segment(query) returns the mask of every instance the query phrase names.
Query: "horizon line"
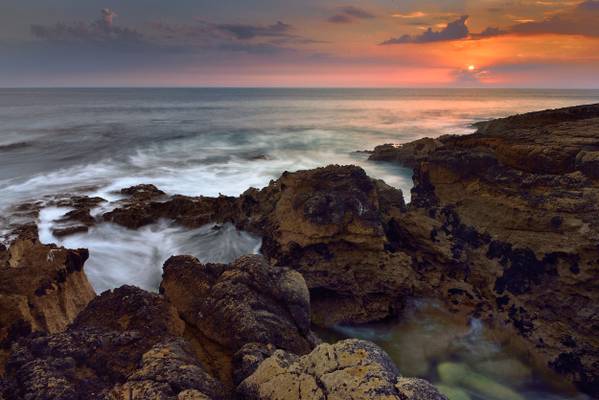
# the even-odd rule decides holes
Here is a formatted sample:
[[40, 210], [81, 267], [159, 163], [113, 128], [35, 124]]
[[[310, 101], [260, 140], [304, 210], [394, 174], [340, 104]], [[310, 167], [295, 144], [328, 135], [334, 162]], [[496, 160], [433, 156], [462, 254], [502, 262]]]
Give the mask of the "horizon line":
[[225, 86], [186, 86], [174, 85], [156, 86], [118, 85], [98, 86], [94, 85], [86, 86], [77, 86], [57, 85], [55, 86], [0, 86], [0, 90], [13, 89], [252, 89], [287, 90], [291, 89], [298, 90], [380, 90], [478, 90], [565, 90], [591, 91], [595, 91], [599, 90], [599, 86], [595, 87], [528, 87], [516, 86], [494, 87], [478, 87], [474, 86], [468, 87], [426, 86], [389, 86], [385, 87], [379, 86]]

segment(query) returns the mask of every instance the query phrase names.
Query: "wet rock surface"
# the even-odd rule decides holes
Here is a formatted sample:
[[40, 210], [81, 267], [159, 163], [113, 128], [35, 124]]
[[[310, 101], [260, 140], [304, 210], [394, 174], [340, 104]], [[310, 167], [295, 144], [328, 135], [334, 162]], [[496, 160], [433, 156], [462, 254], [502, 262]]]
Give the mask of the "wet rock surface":
[[421, 380], [410, 380], [400, 377], [398, 370], [386, 353], [377, 346], [369, 342], [357, 340], [346, 340], [332, 344], [323, 344], [314, 349], [311, 353], [301, 357], [279, 350], [275, 351], [272, 356], [263, 361], [255, 371], [239, 385], [238, 392], [243, 398], [250, 399], [397, 399], [411, 399], [442, 400], [446, 399], [431, 384]]

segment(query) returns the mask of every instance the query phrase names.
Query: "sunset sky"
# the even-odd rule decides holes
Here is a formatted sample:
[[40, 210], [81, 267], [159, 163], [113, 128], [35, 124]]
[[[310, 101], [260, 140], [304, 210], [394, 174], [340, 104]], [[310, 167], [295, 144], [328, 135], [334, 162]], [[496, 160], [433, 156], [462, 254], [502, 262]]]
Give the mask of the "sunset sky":
[[504, 1], [486, 0], [367, 0], [363, 1], [285, 0], [84, 0], [2, 0], [0, 11], [0, 86], [223, 86], [390, 87], [504, 87], [599, 88], [599, 0], [575, 1], [537, 0]]

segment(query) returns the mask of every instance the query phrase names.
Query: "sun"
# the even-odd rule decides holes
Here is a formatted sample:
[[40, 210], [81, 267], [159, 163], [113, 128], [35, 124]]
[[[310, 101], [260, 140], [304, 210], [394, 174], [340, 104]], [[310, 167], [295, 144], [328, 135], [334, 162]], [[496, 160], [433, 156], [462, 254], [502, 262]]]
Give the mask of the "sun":
[[473, 71], [477, 68], [473, 65], [469, 65], [468, 68], [469, 71]]

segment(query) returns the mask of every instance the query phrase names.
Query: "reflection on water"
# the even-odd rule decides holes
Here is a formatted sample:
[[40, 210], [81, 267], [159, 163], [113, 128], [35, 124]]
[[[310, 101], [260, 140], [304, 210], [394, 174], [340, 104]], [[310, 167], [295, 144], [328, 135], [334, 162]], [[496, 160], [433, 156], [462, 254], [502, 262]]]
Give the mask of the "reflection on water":
[[420, 377], [427, 379], [432, 382], [451, 400], [514, 400], [589, 399], [583, 395], [570, 393], [571, 389], [564, 384], [556, 388], [548, 377], [548, 371], [540, 371], [532, 367], [524, 355], [508, 345], [499, 333], [491, 331], [480, 320], [474, 319], [467, 321], [449, 313], [433, 302], [418, 301], [411, 304], [401, 321], [372, 324], [360, 326], [340, 326], [320, 333], [324, 339], [332, 341], [350, 337], [371, 340], [385, 349], [398, 366], [402, 375]]
[[196, 257], [202, 262], [213, 262], [230, 263], [242, 255], [258, 253], [261, 245], [261, 239], [246, 232], [238, 231], [232, 224], [215, 225], [211, 224], [195, 229], [186, 229], [169, 222], [164, 221], [136, 230], [131, 230], [109, 223], [103, 223], [91, 228], [87, 233], [77, 234], [63, 238], [57, 238], [52, 235], [51, 230], [55, 223], [68, 209], [49, 207], [41, 211], [39, 224], [40, 238], [43, 243], [54, 243], [70, 248], [88, 248], [91, 256], [85, 265], [85, 272], [97, 293], [126, 284], [134, 285], [146, 290], [157, 291], [161, 280], [163, 263], [172, 255], [191, 255]]

